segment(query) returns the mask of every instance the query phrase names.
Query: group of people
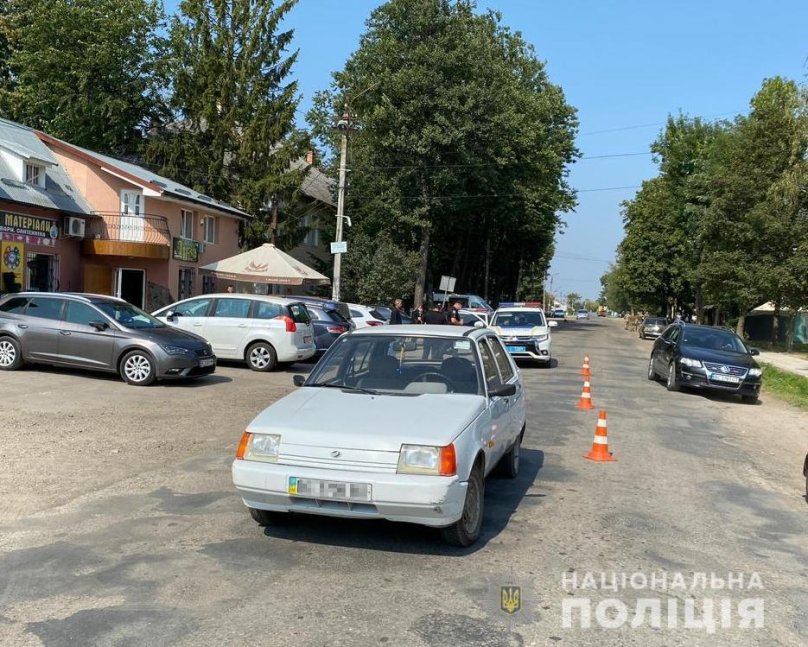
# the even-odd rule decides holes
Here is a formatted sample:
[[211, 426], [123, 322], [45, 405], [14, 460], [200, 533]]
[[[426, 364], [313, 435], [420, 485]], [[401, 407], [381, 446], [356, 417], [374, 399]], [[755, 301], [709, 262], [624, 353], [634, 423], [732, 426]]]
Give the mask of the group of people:
[[[426, 309], [424, 305], [420, 305], [413, 310], [410, 316], [413, 324], [440, 325], [462, 325], [460, 314], [461, 303], [456, 302], [443, 309], [439, 302], [434, 302], [431, 309]], [[389, 323], [392, 325], [403, 323], [402, 315], [406, 315], [402, 299], [396, 299], [394, 302]]]

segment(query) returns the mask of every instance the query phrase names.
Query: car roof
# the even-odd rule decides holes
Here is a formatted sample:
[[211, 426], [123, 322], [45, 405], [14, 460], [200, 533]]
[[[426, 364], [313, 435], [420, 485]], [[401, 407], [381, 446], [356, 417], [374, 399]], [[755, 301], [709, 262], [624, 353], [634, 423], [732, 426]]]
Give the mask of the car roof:
[[427, 336], [434, 336], [458, 338], [476, 338], [487, 334], [494, 335], [489, 329], [464, 326], [403, 324], [404, 325], [378, 326], [358, 329], [348, 334], [355, 335], [388, 335], [422, 337]]
[[98, 300], [112, 301], [118, 303], [128, 303], [123, 299], [110, 295], [97, 294], [93, 293], [62, 292], [26, 291], [15, 293], [8, 293], [8, 296], [23, 297], [50, 297], [65, 298], [65, 297], [77, 299], [87, 302]]

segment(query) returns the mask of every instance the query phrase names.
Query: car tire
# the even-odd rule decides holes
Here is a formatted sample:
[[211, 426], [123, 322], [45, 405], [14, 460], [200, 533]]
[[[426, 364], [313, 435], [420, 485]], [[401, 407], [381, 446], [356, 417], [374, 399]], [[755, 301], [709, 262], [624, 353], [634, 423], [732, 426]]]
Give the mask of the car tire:
[[507, 452], [501, 457], [498, 467], [498, 474], [505, 478], [512, 479], [517, 478], [519, 471], [520, 453], [522, 436], [520, 434]]
[[647, 376], [648, 380], [653, 381], [657, 381], [658, 377], [654, 367], [653, 355], [649, 360]]
[[19, 343], [15, 338], [7, 337], [0, 337], [0, 370], [12, 371], [17, 369], [23, 364], [21, 348]]
[[153, 383], [156, 378], [156, 370], [154, 361], [147, 352], [140, 350], [135, 350], [126, 354], [121, 361], [119, 371], [121, 376], [124, 381], [131, 385], [140, 386], [147, 386]]
[[671, 361], [669, 365], [667, 380], [666, 385], [668, 391], [675, 392], [680, 390], [680, 386], [678, 378], [676, 374], [676, 369], [675, 362]]
[[442, 538], [447, 543], [454, 546], [467, 547], [473, 544], [478, 538], [481, 530], [484, 507], [484, 480], [482, 470], [479, 465], [475, 465], [470, 474], [462, 514], [459, 520], [447, 527], [441, 529]]
[[754, 395], [742, 395], [741, 398], [742, 402], [743, 402], [747, 404], [756, 404], [758, 401], [758, 396]]
[[274, 370], [277, 365], [277, 355], [274, 348], [268, 342], [256, 342], [248, 347], [245, 359], [250, 369], [261, 372], [268, 372]]
[[288, 521], [291, 517], [290, 513], [265, 510], [262, 509], [248, 508], [251, 516], [256, 523], [261, 526], [264, 527], [271, 525], [280, 525]]

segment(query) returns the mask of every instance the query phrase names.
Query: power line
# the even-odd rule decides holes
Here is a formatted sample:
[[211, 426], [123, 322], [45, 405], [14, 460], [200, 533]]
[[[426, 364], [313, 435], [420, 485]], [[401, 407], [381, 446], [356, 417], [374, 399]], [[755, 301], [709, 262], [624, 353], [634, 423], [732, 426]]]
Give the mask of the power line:
[[[663, 122], [659, 122], [644, 124], [633, 125], [621, 127], [605, 129], [583, 133], [579, 133], [578, 136], [585, 136], [601, 134], [653, 127], [663, 126], [667, 124], [667, 120]], [[697, 118], [706, 119], [710, 119], [730, 115], [737, 115], [744, 111], [732, 111], [728, 112], [720, 113]]]

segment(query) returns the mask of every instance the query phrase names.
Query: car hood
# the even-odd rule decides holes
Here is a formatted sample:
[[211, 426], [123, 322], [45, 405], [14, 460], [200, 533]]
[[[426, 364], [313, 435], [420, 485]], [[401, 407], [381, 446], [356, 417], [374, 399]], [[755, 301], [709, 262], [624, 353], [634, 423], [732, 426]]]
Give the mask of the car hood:
[[141, 329], [129, 328], [124, 328], [127, 332], [132, 332], [142, 339], [148, 340], [160, 344], [168, 344], [194, 349], [207, 346], [207, 341], [199, 335], [170, 326], [162, 328]]
[[348, 392], [333, 388], [301, 387], [264, 410], [248, 426], [247, 431], [257, 433], [275, 433], [281, 435], [283, 444], [398, 452], [403, 443], [442, 446], [450, 443], [485, 410], [484, 396], [463, 394], [373, 395], [357, 392]]
[[713, 363], [738, 366], [746, 368], [752, 368], [759, 366], [752, 356], [745, 353], [707, 349], [689, 346], [683, 346], [681, 349], [681, 356]]
[[549, 328], [545, 326], [538, 326], [532, 327], [528, 326], [524, 327], [510, 327], [504, 328], [497, 326], [492, 327], [500, 337], [517, 337], [530, 336], [549, 335]]

